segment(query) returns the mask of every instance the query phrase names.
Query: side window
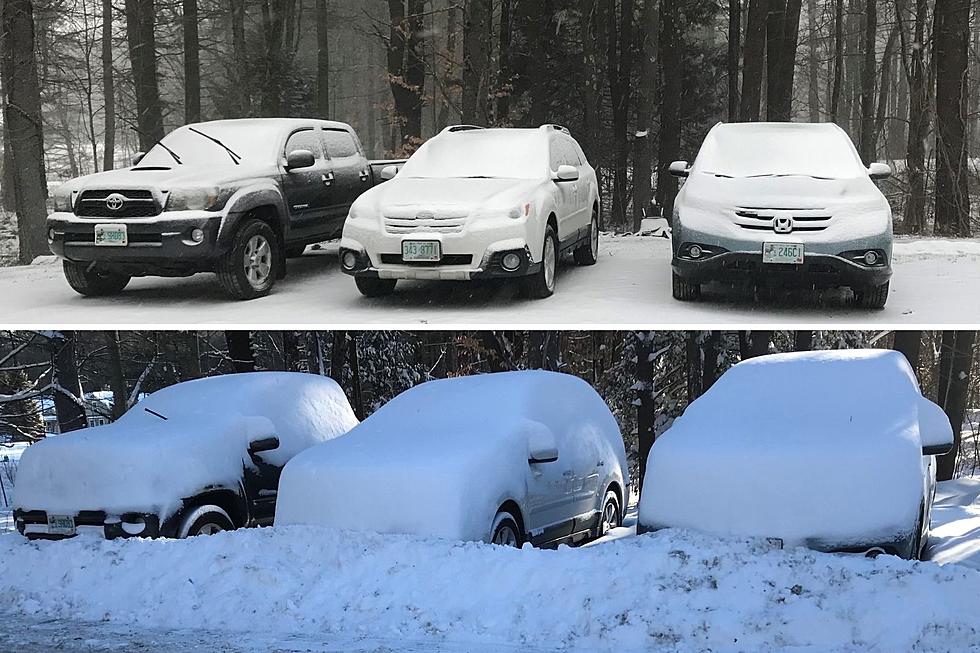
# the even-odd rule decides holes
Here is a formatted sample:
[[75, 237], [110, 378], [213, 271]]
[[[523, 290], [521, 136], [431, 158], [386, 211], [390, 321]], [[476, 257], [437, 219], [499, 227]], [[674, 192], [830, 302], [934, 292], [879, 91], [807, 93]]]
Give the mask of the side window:
[[569, 165], [577, 167], [581, 164], [575, 149], [570, 141], [562, 137], [558, 137], [553, 141], [552, 158], [552, 169], [557, 170], [558, 165]]
[[321, 138], [328, 157], [335, 158], [354, 156], [358, 154], [358, 148], [353, 138], [350, 133], [344, 130], [330, 129], [324, 129], [321, 133]]
[[550, 167], [552, 171], [557, 171], [558, 167], [564, 162], [564, 158], [561, 147], [562, 143], [560, 139], [556, 137], [553, 137], [550, 142]]
[[292, 152], [299, 150], [309, 150], [318, 158], [322, 158], [321, 152], [314, 129], [304, 129], [290, 134], [285, 147], [285, 155], [287, 156]]

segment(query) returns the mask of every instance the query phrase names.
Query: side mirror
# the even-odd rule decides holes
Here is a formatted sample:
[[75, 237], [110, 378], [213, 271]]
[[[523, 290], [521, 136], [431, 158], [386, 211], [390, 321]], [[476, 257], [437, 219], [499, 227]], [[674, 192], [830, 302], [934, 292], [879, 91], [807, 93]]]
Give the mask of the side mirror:
[[131, 160], [132, 166], [137, 166], [141, 162], [146, 153], [141, 151], [134, 154]]
[[285, 168], [290, 171], [292, 170], [312, 167], [315, 163], [315, 157], [312, 151], [300, 149], [291, 152], [287, 155]]
[[935, 455], [944, 455], [952, 451], [954, 444], [954, 433], [948, 417], [944, 411], [936, 404], [922, 396], [920, 400], [918, 413], [919, 431], [922, 448], [922, 455], [926, 456]]
[[550, 429], [539, 423], [532, 423], [533, 425], [528, 431], [528, 462], [530, 465], [556, 462], [558, 459], [558, 450], [557, 443], [553, 434]]
[[249, 444], [248, 450], [250, 454], [256, 454], [276, 449], [281, 445], [277, 436], [269, 436], [251, 441]]
[[690, 171], [687, 161], [674, 161], [669, 166], [669, 174], [675, 177], [682, 178], [689, 177]]
[[579, 170], [574, 166], [563, 164], [558, 167], [555, 176], [555, 181], [560, 182], [567, 182], [579, 180]]
[[398, 167], [394, 165], [389, 165], [382, 168], [380, 175], [381, 179], [386, 181], [394, 178], [398, 173]]
[[873, 180], [883, 180], [889, 178], [892, 173], [890, 166], [884, 163], [877, 162], [872, 164], [868, 167], [869, 175]]

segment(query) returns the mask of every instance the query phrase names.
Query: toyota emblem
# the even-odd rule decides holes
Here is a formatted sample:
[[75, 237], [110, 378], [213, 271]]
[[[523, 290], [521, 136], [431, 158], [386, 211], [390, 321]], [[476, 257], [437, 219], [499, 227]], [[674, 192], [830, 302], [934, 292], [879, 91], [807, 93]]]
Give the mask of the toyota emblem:
[[115, 193], [108, 196], [105, 201], [107, 208], [112, 211], [119, 211], [124, 205], [126, 199], [122, 194]]

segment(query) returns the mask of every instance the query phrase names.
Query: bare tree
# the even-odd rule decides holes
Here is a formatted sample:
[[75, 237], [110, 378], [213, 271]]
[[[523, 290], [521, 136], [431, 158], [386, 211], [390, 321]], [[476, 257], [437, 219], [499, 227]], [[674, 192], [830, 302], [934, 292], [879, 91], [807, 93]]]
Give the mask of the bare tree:
[[954, 332], [944, 332], [940, 357], [940, 374], [939, 385], [940, 391], [937, 403], [943, 408], [949, 418], [954, 434], [954, 447], [950, 453], [939, 458], [937, 468], [937, 480], [950, 480], [954, 475], [961, 438], [961, 433], [965, 415], [967, 395], [970, 383], [976, 338], [976, 331], [958, 331]]
[[113, 13], [112, 0], [102, 0], [102, 15], [101, 54], [104, 112], [103, 170], [112, 170], [115, 166], [116, 107], [115, 94], [115, 76], [113, 68], [113, 35], [112, 31]]
[[148, 151], [154, 143], [163, 138], [164, 134], [162, 111], [157, 74], [157, 59], [155, 32], [155, 7], [154, 0], [125, 0], [125, 10], [129, 51], [136, 102], [137, 127], [141, 151]]
[[316, 100], [316, 110], [319, 118], [326, 118], [331, 115], [330, 106], [330, 90], [329, 23], [328, 0], [316, 0], [316, 31], [317, 53]]
[[743, 59], [742, 84], [740, 99], [739, 118], [744, 121], [759, 121], [760, 109], [766, 46], [766, 26], [770, 0], [749, 0]]
[[396, 120], [401, 130], [401, 141], [399, 145], [404, 154], [415, 150], [421, 142], [422, 128], [422, 114], [425, 74], [425, 63], [423, 53], [423, 19], [424, 0], [388, 0], [390, 27], [387, 46], [387, 58], [388, 78], [395, 106]]
[[184, 95], [185, 123], [194, 123], [201, 121], [201, 84], [200, 49], [198, 27], [198, 0], [182, 0], [182, 16], [181, 21], [182, 27], [184, 62]]
[[633, 232], [639, 232], [642, 220], [650, 206], [652, 197], [653, 128], [659, 78], [659, 56], [658, 49], [659, 27], [659, 0], [644, 0], [640, 21], [640, 39], [638, 45], [640, 53], [640, 79], [636, 89], [637, 94], [636, 111], [636, 131], [633, 150]]

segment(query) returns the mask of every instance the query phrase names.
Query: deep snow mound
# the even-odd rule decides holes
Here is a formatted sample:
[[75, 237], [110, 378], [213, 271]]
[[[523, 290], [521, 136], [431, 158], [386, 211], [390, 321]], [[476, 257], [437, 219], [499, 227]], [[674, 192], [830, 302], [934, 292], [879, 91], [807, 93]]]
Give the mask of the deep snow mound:
[[973, 607], [980, 590], [980, 573], [963, 567], [816, 553], [805, 549], [774, 550], [758, 539], [712, 539], [692, 532], [668, 530], [579, 549], [533, 550], [397, 536], [362, 535], [300, 526], [232, 532], [180, 541], [78, 539], [53, 543], [30, 543], [16, 535], [0, 535], [0, 611], [152, 627], [241, 631], [236, 637], [297, 633], [324, 638], [357, 636], [429, 641], [443, 649], [469, 650], [470, 644], [599, 651], [678, 650], [945, 651], [967, 649], [980, 641], [980, 616]]

